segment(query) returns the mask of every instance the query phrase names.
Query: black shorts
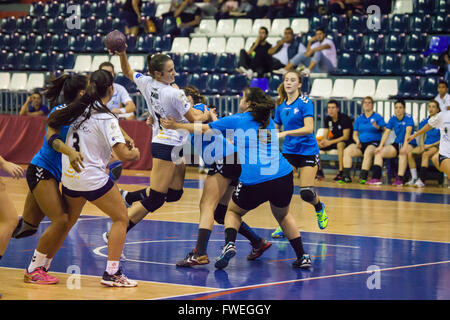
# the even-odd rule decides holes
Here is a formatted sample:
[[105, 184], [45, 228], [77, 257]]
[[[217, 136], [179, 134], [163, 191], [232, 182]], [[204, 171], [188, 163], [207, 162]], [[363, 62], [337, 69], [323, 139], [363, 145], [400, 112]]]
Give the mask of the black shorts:
[[[324, 151], [337, 150], [337, 143], [334, 144], [324, 148], [319, 149], [322, 151]], [[345, 143], [345, 147], [343, 148], [345, 148], [351, 144], [354, 143], [350, 138], [349, 140], [343, 141]]]
[[26, 178], [30, 191], [32, 192], [39, 182], [43, 180], [48, 180], [53, 179], [59, 183], [59, 181], [54, 177], [52, 173], [45, 169], [32, 164], [30, 164], [27, 169], [26, 174]]
[[439, 155], [439, 159], [438, 157], [439, 163], [440, 166], [444, 160], [449, 159], [450, 159], [450, 158], [447, 157], [440, 154]]
[[290, 172], [288, 175], [272, 180], [253, 185], [244, 185], [240, 182], [234, 191], [232, 198], [235, 203], [241, 208], [245, 210], [252, 210], [268, 200], [273, 205], [279, 208], [287, 207], [290, 204], [294, 189], [293, 180], [293, 172]]
[[[400, 153], [400, 149], [402, 148], [403, 144], [396, 143], [392, 143], [392, 145], [395, 149], [397, 153], [397, 157]], [[416, 145], [410, 144], [413, 148], [417, 146]]]
[[114, 183], [110, 178], [107, 183], [102, 187], [99, 189], [91, 191], [77, 191], [71, 190], [67, 188], [64, 186], [62, 186], [62, 194], [73, 198], [82, 197], [89, 201], [94, 201], [101, 197], [111, 190], [114, 185]]
[[212, 176], [216, 174], [220, 174], [224, 177], [232, 180], [230, 185], [237, 186], [239, 182], [239, 178], [241, 174], [241, 166], [238, 160], [238, 154], [234, 153], [223, 159], [212, 164], [208, 171], [208, 175]]
[[[153, 158], [155, 158], [167, 161], [175, 162], [182, 158], [183, 156], [183, 149], [181, 145], [181, 147], [175, 147], [178, 148], [174, 150], [175, 146], [158, 143], [152, 143], [151, 146], [151, 153]], [[175, 151], [179, 148], [182, 150], [178, 153], [180, 154], [175, 154]]]
[[369, 142], [363, 143], [361, 141], [361, 149], [363, 155], [365, 151], [368, 146], [373, 145], [375, 148], [379, 146], [380, 142], [381, 141], [373, 141]]
[[306, 167], [307, 166], [314, 167], [318, 165], [319, 163], [319, 155], [305, 155], [291, 154], [287, 154], [283, 153], [283, 155], [293, 167], [298, 168]]

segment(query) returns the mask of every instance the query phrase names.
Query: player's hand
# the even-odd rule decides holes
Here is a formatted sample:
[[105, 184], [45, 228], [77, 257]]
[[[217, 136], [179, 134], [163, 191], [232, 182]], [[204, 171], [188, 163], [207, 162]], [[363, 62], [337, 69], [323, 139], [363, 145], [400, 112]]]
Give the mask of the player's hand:
[[134, 147], [129, 150], [135, 155], [135, 157], [134, 161], [139, 160], [140, 158], [140, 153], [139, 149], [133, 146]]
[[281, 139], [286, 137], [286, 132], [284, 131], [282, 132], [278, 132], [278, 138]]
[[135, 148], [135, 144], [133, 139], [132, 138], [128, 136], [124, 136], [125, 142], [129, 150], [133, 150], [131, 149]]
[[68, 158], [69, 156], [69, 161], [73, 169], [78, 173], [79, 173], [83, 170], [81, 168], [85, 169], [84, 168], [83, 161], [84, 160], [82, 155], [81, 153], [74, 150], [73, 150], [69, 153]]
[[149, 126], [152, 126], [154, 123], [154, 117], [153, 119], [152, 115], [149, 115], [146, 120], [146, 124]]
[[115, 108], [111, 110], [112, 113], [117, 114], [121, 114], [122, 113], [120, 109], [119, 108]]
[[112, 52], [113, 51], [108, 50], [111, 55], [116, 55], [120, 56], [122, 55], [126, 55], [126, 51], [128, 46], [129, 45], [125, 44], [125, 49], [121, 52], [116, 51]]
[[11, 162], [5, 161], [5, 162], [2, 169], [11, 176], [16, 179], [23, 177], [24, 173], [24, 171], [22, 167]]
[[416, 134], [414, 134], [410, 136], [407, 140], [408, 143], [412, 141], [412, 140], [416, 138]]
[[170, 119], [162, 119], [161, 118], [160, 123], [164, 128], [169, 129], [177, 129], [176, 122], [173, 118], [168, 118]]
[[382, 148], [382, 146], [377, 146], [379, 147], [375, 148], [374, 153], [377, 154], [381, 152]]

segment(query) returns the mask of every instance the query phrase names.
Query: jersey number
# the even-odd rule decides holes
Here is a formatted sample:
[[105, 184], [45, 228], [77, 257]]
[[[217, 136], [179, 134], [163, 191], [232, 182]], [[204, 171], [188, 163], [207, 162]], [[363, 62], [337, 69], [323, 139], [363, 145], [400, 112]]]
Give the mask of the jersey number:
[[79, 142], [80, 142], [78, 133], [74, 132], [76, 133], [73, 133], [73, 148], [78, 152], [80, 152]]

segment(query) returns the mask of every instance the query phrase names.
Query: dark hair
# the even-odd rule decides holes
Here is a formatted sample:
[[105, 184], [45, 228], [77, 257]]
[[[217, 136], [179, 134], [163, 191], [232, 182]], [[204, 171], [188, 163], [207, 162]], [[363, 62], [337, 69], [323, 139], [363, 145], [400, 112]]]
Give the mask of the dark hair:
[[260, 129], [266, 128], [269, 124], [271, 115], [271, 111], [275, 108], [275, 103], [271, 97], [266, 94], [263, 90], [257, 87], [251, 87], [244, 89], [245, 97], [245, 101], [250, 103], [250, 111], [254, 121], [258, 122], [260, 125]]
[[[288, 71], [284, 76], [283, 74], [283, 83], [282, 81], [277, 89], [279, 96], [277, 103], [280, 104], [284, 102], [287, 98], [287, 94], [284, 87], [284, 80], [287, 74], [291, 73], [295, 73], [299, 79], [299, 83], [302, 83], [302, 76], [300, 72], [295, 70], [290, 70], [292, 71]], [[301, 91], [299, 87], [298, 91], [300, 95], [301, 93]]]
[[284, 31], [288, 30], [292, 32], [293, 33], [294, 33], [293, 29], [291, 27], [286, 27], [284, 30]]
[[50, 85], [46, 89], [44, 93], [46, 98], [49, 100], [51, 107], [57, 105], [62, 90], [63, 96], [63, 103], [67, 104], [75, 100], [79, 96], [79, 92], [86, 89], [88, 82], [88, 76], [76, 74], [72, 75], [64, 74], [50, 81]]
[[147, 60], [148, 70], [151, 76], [154, 76], [155, 71], [162, 72], [163, 72], [164, 66], [167, 61], [171, 60], [171, 59], [168, 55], [164, 54], [150, 54], [147, 56]]
[[195, 86], [191, 85], [184, 87], [183, 90], [184, 91], [186, 96], [191, 96], [193, 100], [194, 104], [196, 104], [201, 103], [206, 104], [206, 99]]
[[269, 33], [267, 28], [263, 26], [261, 26], [260, 29], [263, 29], [266, 33], [267, 35]]
[[362, 101], [363, 103], [365, 99], [366, 100], [370, 100], [373, 106], [374, 102], [374, 101], [372, 97], [371, 96], [367, 96], [363, 98]]
[[89, 84], [84, 95], [76, 99], [72, 102], [68, 104], [66, 108], [62, 108], [51, 113], [47, 121], [48, 125], [53, 128], [58, 128], [65, 125], [70, 125], [82, 115], [84, 114], [84, 119], [80, 122], [76, 124], [75, 129], [79, 128], [83, 122], [90, 118], [93, 109], [98, 112], [108, 113], [116, 117], [103, 103], [101, 99], [107, 95], [107, 89], [113, 85], [113, 77], [108, 71], [102, 70], [97, 70], [91, 74]]
[[104, 66], [105, 67], [111, 67], [113, 70], [114, 73], [114, 65], [110, 62], [106, 61], [102, 63], [101, 63], [98, 68], [98, 70], [102, 70]]
[[404, 100], [403, 99], [399, 99], [395, 101], [394, 105], [395, 107], [395, 104], [399, 103], [403, 105], [404, 108], [406, 108], [406, 104]]
[[438, 85], [440, 84], [444, 84], [448, 89], [448, 83], [445, 81], [444, 80], [440, 80], [438, 83]]
[[335, 104], [338, 109], [340, 109], [340, 108], [339, 104], [337, 100], [332, 99], [328, 101], [327, 105], [331, 104]]
[[325, 28], [319, 27], [318, 28], [317, 27], [315, 31], [320, 31], [324, 33], [325, 34], [326, 33], [324, 29]]
[[433, 99], [429, 101], [428, 100], [428, 104], [432, 103], [436, 104], [436, 105], [438, 109], [440, 113], [441, 111], [441, 110], [439, 102]]

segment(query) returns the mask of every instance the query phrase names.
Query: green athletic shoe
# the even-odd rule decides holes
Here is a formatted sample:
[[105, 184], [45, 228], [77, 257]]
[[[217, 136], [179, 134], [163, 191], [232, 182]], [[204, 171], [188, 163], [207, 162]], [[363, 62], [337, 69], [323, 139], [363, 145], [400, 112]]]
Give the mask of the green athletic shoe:
[[285, 237], [281, 227], [280, 226], [271, 234], [272, 238], [283, 238]]
[[316, 212], [318, 224], [320, 229], [324, 229], [327, 227], [328, 221], [328, 216], [327, 216], [324, 203], [322, 201], [322, 210], [318, 212]]
[[367, 181], [364, 179], [360, 179], [359, 182], [360, 184], [365, 185]]

